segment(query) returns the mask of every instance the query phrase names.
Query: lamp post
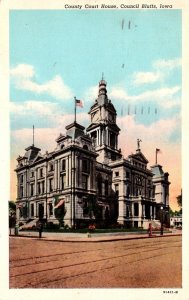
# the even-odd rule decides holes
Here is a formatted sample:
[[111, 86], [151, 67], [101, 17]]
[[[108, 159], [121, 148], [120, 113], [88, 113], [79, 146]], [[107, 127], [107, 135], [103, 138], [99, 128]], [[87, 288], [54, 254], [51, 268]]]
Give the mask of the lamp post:
[[163, 235], [163, 206], [161, 206], [160, 209], [160, 214], [161, 228], [160, 235]]

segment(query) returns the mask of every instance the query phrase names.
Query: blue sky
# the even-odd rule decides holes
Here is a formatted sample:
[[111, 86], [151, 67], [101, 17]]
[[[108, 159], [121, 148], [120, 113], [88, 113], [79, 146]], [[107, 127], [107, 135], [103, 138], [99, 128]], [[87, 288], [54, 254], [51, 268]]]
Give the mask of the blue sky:
[[[77, 11], [28, 11], [11, 11], [10, 16], [10, 65], [12, 69], [20, 64], [31, 65], [35, 69], [33, 81], [39, 84], [43, 84], [51, 80], [58, 75], [62, 78], [66, 86], [70, 88], [73, 94], [79, 97], [86, 98], [86, 91], [91, 87], [97, 84], [104, 71], [104, 76], [108, 83], [108, 90], [116, 84], [127, 91], [130, 96], [141, 94], [147, 90], [153, 90], [166, 87], [170, 88], [181, 84], [181, 72], [176, 68], [163, 80], [155, 81], [149, 84], [134, 84], [131, 77], [137, 72], [155, 72], [153, 65], [156, 60], [174, 60], [181, 57], [181, 14], [179, 10], [152, 11], [138, 10], [132, 11], [128, 10], [124, 11], [117, 10], [109, 11], [89, 11], [85, 10]], [[37, 93], [33, 91], [18, 89], [12, 83], [10, 96], [12, 101], [16, 103], [28, 101], [30, 99], [35, 100], [56, 102], [56, 98], [46, 93]], [[58, 102], [65, 105], [61, 112], [71, 113], [73, 108], [71, 98], [65, 104], [63, 97]], [[145, 107], [154, 106], [150, 98], [149, 101], [145, 100]], [[13, 124], [14, 128], [28, 125], [17, 122]], [[128, 112], [127, 104], [124, 100], [122, 112]], [[149, 115], [143, 122], [153, 122]], [[143, 102], [137, 110], [142, 111]], [[177, 112], [174, 107], [169, 113]], [[94, 99], [84, 99], [87, 103]], [[131, 104], [134, 110], [135, 102]], [[89, 108], [89, 102], [85, 109]], [[166, 115], [163, 110], [161, 114]], [[139, 121], [143, 119], [138, 117]]]
[[44, 136], [53, 137], [55, 132], [64, 131], [64, 126], [73, 121], [74, 110], [73, 97], [83, 99], [85, 104], [84, 109], [78, 109], [78, 121], [86, 127], [89, 123], [89, 118], [87, 114], [97, 95], [97, 87], [103, 71], [107, 83], [108, 95], [117, 110], [118, 118], [118, 124], [123, 131], [120, 141], [122, 146], [126, 134], [128, 151], [135, 147], [133, 141], [140, 137], [146, 141], [146, 152], [151, 147], [149, 143], [154, 135], [158, 147], [166, 148], [169, 144], [176, 151], [174, 155], [180, 155], [180, 114], [181, 94], [182, 22], [181, 10], [49, 10], [11, 10], [10, 15], [10, 91], [11, 113], [10, 117], [12, 134], [11, 141], [13, 146], [12, 157], [18, 156], [19, 152], [30, 144], [33, 123], [37, 133], [39, 146], [48, 147], [49, 143]]

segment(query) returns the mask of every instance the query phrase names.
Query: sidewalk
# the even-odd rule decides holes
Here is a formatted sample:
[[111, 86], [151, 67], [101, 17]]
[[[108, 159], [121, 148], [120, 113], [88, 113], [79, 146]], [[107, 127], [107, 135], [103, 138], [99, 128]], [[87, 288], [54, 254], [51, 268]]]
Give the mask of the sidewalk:
[[[116, 241], [123, 240], [142, 239], [149, 238], [149, 237], [148, 233], [131, 232], [127, 232], [105, 233], [96, 233], [91, 234], [85, 233], [61, 233], [47, 232], [43, 232], [42, 234], [42, 238], [40, 238], [40, 240], [48, 241], [69, 242], [103, 242]], [[19, 235], [18, 236], [12, 235], [9, 237], [22, 238], [34, 238], [39, 239], [39, 234], [38, 232], [32, 231], [19, 231]], [[172, 233], [164, 233], [162, 237], [159, 232], [157, 233], [153, 233], [153, 236], [151, 238], [178, 236], [182, 236], [182, 231], [178, 230], [180, 231], [172, 231]]]

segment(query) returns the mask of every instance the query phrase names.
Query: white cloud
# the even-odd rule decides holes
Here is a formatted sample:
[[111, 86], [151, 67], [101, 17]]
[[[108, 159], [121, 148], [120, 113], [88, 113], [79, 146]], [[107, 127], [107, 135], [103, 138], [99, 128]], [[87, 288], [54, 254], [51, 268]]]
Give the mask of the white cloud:
[[152, 102], [158, 101], [158, 104], [163, 105], [165, 105], [165, 102], [171, 101], [172, 101], [172, 97], [177, 94], [180, 90], [181, 89], [180, 86], [173, 86], [175, 87], [166, 88], [168, 87], [152, 90], [150, 90], [137, 95], [128, 95], [127, 91], [122, 88], [116, 87], [113, 88], [110, 93], [110, 97], [115, 101], [124, 100], [130, 102], [135, 102], [144, 101], [142, 102], [149, 101], [154, 101]]
[[117, 86], [113, 87], [112, 88], [109, 94], [110, 98], [117, 100], [117, 99], [124, 100], [129, 100], [130, 98], [130, 97], [125, 89], [124, 89], [120, 87], [115, 87]]
[[160, 80], [161, 78], [162, 80], [162, 73], [158, 72], [136, 72], [138, 73], [134, 73], [133, 78], [134, 84], [138, 85], [143, 84], [149, 84], [154, 83]]
[[135, 85], [150, 84], [156, 83], [165, 79], [166, 76], [169, 75], [170, 71], [174, 70], [175, 68], [179, 68], [181, 65], [181, 59], [179, 58], [175, 58], [177, 59], [167, 60], [156, 60], [152, 65], [153, 71], [145, 72], [135, 72], [132, 77], [133, 78], [133, 82]]
[[[118, 125], [121, 129], [120, 140], [120, 144], [122, 148], [127, 156], [131, 152], [135, 151], [137, 143], [136, 142], [137, 138], [142, 139], [141, 148], [146, 152], [148, 157], [153, 158], [151, 152], [152, 154], [152, 149], [158, 148], [162, 147], [163, 148], [168, 144], [171, 150], [171, 145], [169, 141], [169, 137], [180, 127], [180, 118], [181, 117], [177, 116], [173, 118], [165, 119], [161, 119], [149, 125], [139, 124], [135, 122], [135, 116], [131, 115], [129, 115], [122, 117], [118, 117], [117, 121]], [[125, 143], [128, 146], [125, 150]]]
[[[66, 134], [66, 126], [74, 121], [74, 114], [56, 114], [56, 118], [55, 116], [56, 107], [53, 107], [54, 111], [51, 115], [54, 122], [55, 120], [55, 125], [52, 129], [51, 122], [48, 122], [48, 127], [42, 128], [35, 128], [36, 135], [35, 133], [36, 139], [36, 146], [40, 148], [44, 151], [48, 150], [52, 150], [52, 145], [55, 140], [61, 132], [62, 134]], [[23, 129], [12, 130], [11, 136], [12, 138], [12, 142], [18, 147], [14, 151], [18, 155], [22, 153], [25, 147], [29, 146], [31, 144], [32, 128], [21, 128]], [[86, 113], [77, 113], [77, 122], [84, 126], [89, 126], [90, 119]], [[18, 113], [22, 114], [23, 113], [27, 115], [24, 117], [29, 117], [30, 111], [29, 113], [29, 108], [30, 104], [28, 104], [28, 111], [24, 108], [22, 111], [21, 105], [18, 110]], [[40, 114], [43, 107], [44, 106], [40, 107], [40, 103], [38, 108], [36, 108], [36, 112]], [[13, 104], [12, 110], [16, 113], [17, 109]], [[49, 105], [47, 112], [51, 113], [51, 108]], [[48, 117], [49, 120], [49, 115], [44, 117]]]
[[38, 94], [46, 94], [60, 100], [73, 98], [73, 94], [70, 88], [66, 85], [61, 77], [62, 76], [56, 75], [52, 80], [45, 82], [47, 83], [40, 84], [36, 82], [35, 81], [35, 71], [33, 66], [29, 65], [20, 64], [14, 68], [10, 70], [10, 74], [14, 80], [15, 85], [17, 89], [29, 91]]
[[35, 73], [34, 71], [34, 67], [31, 65], [24, 64], [20, 64], [10, 70], [10, 75], [14, 77], [23, 78], [31, 78], [33, 77]]
[[179, 58], [175, 58], [177, 59], [167, 60], [158, 60], [153, 63], [153, 67], [156, 69], [165, 69], [169, 70], [169, 71], [174, 69], [180, 67], [182, 63], [182, 60]]
[[85, 102], [90, 102], [90, 104], [93, 104], [94, 102], [94, 98], [95, 100], [98, 96], [98, 86], [96, 85], [97, 86], [93, 86], [88, 89], [85, 93], [84, 98], [85, 98]]
[[46, 101], [35, 101], [29, 100], [31, 101], [28, 101], [21, 103], [10, 102], [10, 112], [13, 114], [18, 116], [19, 117], [21, 115], [44, 115], [50, 115], [58, 111], [58, 106], [57, 104]]

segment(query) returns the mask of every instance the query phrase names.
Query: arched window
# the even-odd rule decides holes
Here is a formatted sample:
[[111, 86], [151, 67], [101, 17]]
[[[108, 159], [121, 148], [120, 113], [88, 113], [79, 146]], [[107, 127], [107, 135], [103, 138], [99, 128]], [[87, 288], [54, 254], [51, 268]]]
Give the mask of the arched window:
[[86, 144], [85, 146], [84, 144], [83, 149], [88, 150], [88, 146]]

